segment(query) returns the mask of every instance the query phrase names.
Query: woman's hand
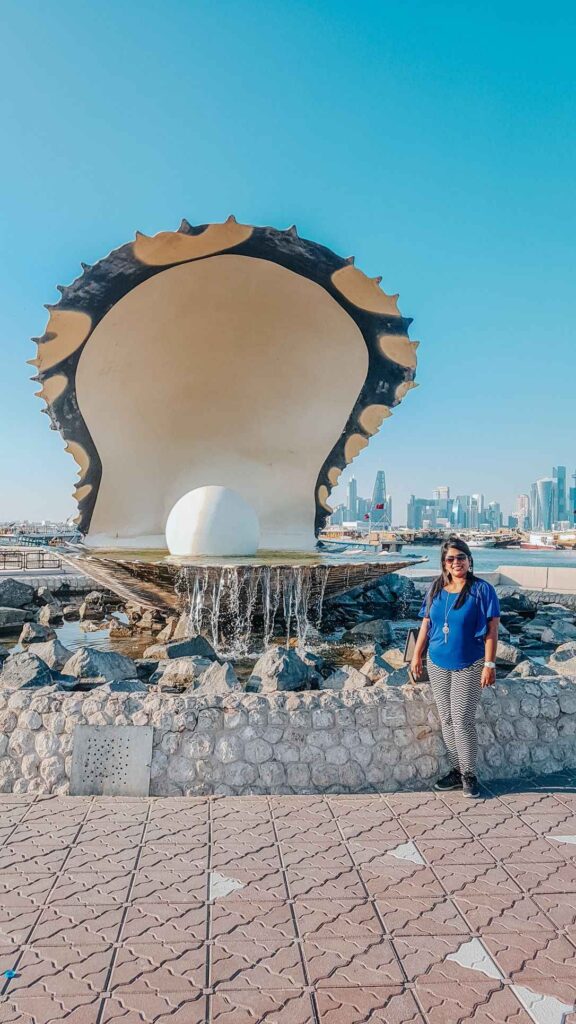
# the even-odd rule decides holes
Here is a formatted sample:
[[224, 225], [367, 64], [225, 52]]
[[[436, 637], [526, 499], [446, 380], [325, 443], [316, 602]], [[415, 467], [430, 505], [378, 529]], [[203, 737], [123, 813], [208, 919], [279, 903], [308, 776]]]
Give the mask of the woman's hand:
[[496, 674], [495, 669], [486, 667], [484, 667], [482, 672], [481, 679], [481, 687], [483, 688], [491, 686], [495, 684], [496, 678]]
[[423, 661], [421, 653], [414, 653], [410, 665], [410, 669], [412, 674], [415, 679], [419, 679], [423, 672]]

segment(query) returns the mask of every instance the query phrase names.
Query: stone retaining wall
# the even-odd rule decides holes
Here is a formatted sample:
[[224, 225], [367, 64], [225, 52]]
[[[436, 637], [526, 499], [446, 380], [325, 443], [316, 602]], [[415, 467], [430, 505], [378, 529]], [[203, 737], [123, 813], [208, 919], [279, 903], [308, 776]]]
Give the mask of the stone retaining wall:
[[[180, 795], [389, 791], [427, 786], [449, 767], [429, 685], [394, 687], [377, 685], [366, 690], [285, 694], [235, 694], [224, 697], [172, 696], [165, 694], [112, 692], [109, 686], [99, 687], [89, 694], [68, 694], [55, 690], [0, 690], [0, 792], [68, 793], [74, 730], [77, 724], [154, 726], [151, 795]], [[556, 676], [536, 679], [511, 679], [483, 692], [478, 714], [480, 778], [516, 777], [531, 771], [549, 772], [576, 765], [576, 683]]]

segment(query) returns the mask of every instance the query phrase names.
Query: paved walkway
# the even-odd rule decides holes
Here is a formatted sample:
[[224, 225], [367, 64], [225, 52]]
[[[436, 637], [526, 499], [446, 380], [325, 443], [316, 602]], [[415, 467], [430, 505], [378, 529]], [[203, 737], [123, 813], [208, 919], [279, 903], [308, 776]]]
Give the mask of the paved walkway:
[[0, 1024], [113, 1024], [202, 1024], [465, 1024], [574, 1024], [576, 997], [576, 791], [569, 776], [563, 787], [524, 792], [495, 792], [474, 804], [455, 794], [441, 797], [429, 792], [367, 796], [123, 800], [0, 796], [0, 972], [6, 972], [0, 1004]]

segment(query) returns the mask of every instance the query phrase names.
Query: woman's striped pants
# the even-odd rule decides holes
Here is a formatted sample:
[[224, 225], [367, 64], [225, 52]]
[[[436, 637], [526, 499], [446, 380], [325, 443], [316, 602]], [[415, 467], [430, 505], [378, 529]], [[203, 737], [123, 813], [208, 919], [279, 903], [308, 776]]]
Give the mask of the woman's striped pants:
[[481, 678], [484, 662], [483, 658], [461, 670], [446, 670], [434, 664], [428, 655], [427, 666], [433, 693], [439, 712], [443, 738], [448, 751], [452, 767], [457, 768], [463, 773], [476, 774], [477, 738], [475, 716], [481, 693]]

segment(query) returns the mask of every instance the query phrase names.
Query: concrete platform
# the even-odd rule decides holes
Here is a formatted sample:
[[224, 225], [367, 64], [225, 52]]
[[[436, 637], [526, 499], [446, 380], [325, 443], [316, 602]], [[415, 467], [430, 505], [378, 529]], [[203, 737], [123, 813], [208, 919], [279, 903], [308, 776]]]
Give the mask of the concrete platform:
[[531, 781], [521, 790], [493, 785], [481, 801], [468, 801], [458, 794], [437, 795], [429, 791], [368, 796], [116, 799], [0, 796], [0, 972], [4, 972], [0, 1009], [1, 1024], [113, 1024], [225, 1024], [454, 1024], [459, 1023], [575, 1024], [576, 1013], [576, 774]]

